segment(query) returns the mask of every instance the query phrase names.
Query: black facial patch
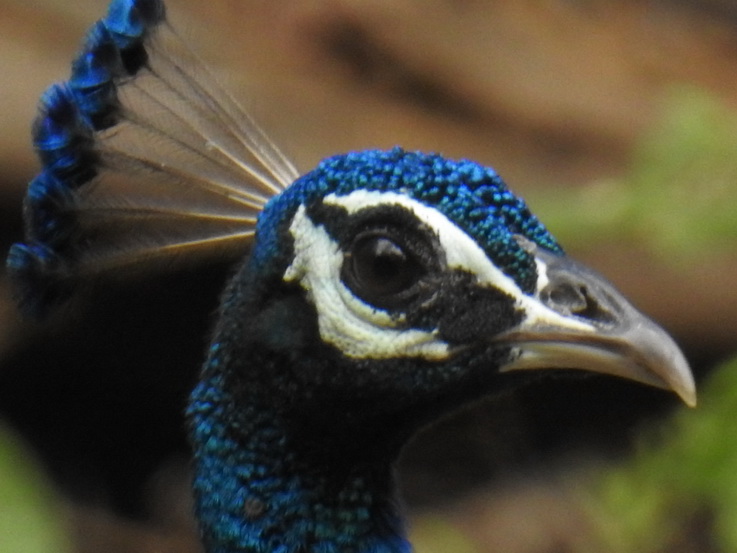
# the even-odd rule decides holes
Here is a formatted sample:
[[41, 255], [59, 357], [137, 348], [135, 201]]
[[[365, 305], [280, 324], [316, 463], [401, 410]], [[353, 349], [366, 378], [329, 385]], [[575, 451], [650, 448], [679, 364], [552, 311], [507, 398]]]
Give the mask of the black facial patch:
[[430, 330], [437, 329], [442, 340], [452, 345], [461, 345], [487, 340], [497, 334], [519, 324], [523, 317], [522, 311], [516, 307], [514, 298], [497, 288], [479, 285], [475, 275], [458, 269], [450, 269], [437, 276], [405, 311], [405, 317], [409, 327]]

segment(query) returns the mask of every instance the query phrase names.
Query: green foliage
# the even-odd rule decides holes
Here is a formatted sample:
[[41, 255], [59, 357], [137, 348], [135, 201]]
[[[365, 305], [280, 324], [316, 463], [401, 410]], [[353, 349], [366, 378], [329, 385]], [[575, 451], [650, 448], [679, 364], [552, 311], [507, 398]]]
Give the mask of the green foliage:
[[30, 454], [6, 428], [0, 425], [0, 552], [47, 553], [64, 553], [71, 550], [60, 520], [61, 516], [55, 497], [43, 475]]
[[730, 552], [737, 551], [737, 437], [737, 357], [715, 371], [700, 392], [700, 405], [696, 410], [682, 409], [665, 427], [646, 435], [635, 458], [622, 466], [607, 469], [591, 499], [590, 507], [596, 521], [599, 534], [608, 551], [619, 553], [645, 553], [657, 551], [684, 551], [677, 545], [694, 539], [693, 533], [701, 533], [703, 538], [716, 543], [720, 551]]
[[[737, 234], [737, 113], [707, 93], [693, 88], [682, 88], [673, 91], [663, 102], [663, 114], [659, 122], [636, 149], [629, 174], [621, 178], [595, 182], [581, 189], [556, 188], [542, 194], [540, 211], [548, 225], [564, 244], [581, 244], [628, 240], [644, 245], [655, 255], [669, 259], [716, 254], [734, 250]], [[571, 206], [575, 206], [577, 217], [570, 218]]]
[[427, 514], [414, 518], [411, 525], [411, 542], [416, 553], [480, 553], [478, 549], [469, 537], [456, 528], [450, 521], [440, 516]]

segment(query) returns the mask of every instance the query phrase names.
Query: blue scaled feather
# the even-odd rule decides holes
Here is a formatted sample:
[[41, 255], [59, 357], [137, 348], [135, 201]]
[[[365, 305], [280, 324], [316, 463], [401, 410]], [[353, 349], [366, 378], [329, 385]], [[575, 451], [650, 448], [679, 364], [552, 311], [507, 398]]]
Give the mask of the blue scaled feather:
[[59, 179], [72, 189], [76, 188], [90, 181], [96, 174], [96, 154], [93, 148], [93, 139], [91, 130], [80, 116], [79, 109], [74, 97], [66, 85], [53, 85], [44, 94], [41, 101], [41, 116], [36, 120], [33, 130], [33, 141], [44, 168], [44, 172]]
[[165, 15], [165, 7], [162, 1], [154, 0], [114, 0], [110, 5], [107, 16], [102, 22], [110, 34], [118, 48], [124, 51], [131, 48], [140, 46], [142, 41], [150, 30], [164, 21]]

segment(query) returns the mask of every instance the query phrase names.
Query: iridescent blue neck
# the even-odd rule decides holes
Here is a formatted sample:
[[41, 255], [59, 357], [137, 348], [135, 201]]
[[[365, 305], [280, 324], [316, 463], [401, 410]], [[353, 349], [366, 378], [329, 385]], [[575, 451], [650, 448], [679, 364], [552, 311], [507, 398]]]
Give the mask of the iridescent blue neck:
[[393, 487], [390, 466], [366, 466], [334, 479], [319, 468], [304, 465], [290, 447], [289, 434], [276, 414], [265, 405], [263, 399], [242, 391], [235, 393], [220, 365], [224, 363], [215, 346], [204, 372], [204, 377], [193, 393], [189, 411], [196, 460], [195, 491], [198, 515], [207, 553], [257, 552], [261, 553], [336, 552], [407, 553], [411, 548], [404, 536], [396, 506], [390, 491]]

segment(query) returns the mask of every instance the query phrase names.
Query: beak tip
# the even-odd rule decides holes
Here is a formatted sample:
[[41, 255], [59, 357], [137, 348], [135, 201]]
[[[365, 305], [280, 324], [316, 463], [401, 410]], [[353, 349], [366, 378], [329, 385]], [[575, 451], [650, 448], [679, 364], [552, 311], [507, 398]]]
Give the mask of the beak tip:
[[697, 395], [694, 383], [691, 380], [690, 385], [684, 386], [674, 390], [675, 392], [688, 407], [693, 408], [697, 407]]
[[665, 346], [664, 351], [669, 353], [667, 362], [661, 364], [655, 363], [656, 366], [660, 366], [659, 374], [668, 388], [675, 392], [688, 407], [696, 407], [697, 403], [697, 396], [696, 387], [693, 375], [688, 362], [674, 342], [663, 332], [662, 342]]

